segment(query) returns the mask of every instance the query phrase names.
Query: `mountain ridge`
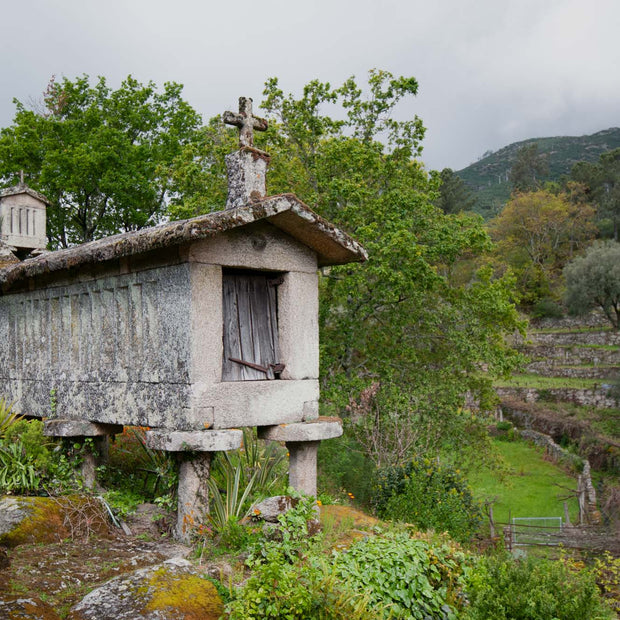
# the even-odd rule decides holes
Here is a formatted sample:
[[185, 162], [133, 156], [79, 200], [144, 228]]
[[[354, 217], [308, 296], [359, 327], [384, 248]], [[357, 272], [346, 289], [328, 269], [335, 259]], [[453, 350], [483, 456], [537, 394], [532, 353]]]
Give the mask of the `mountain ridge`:
[[512, 143], [494, 152], [485, 154], [477, 161], [462, 169], [455, 172], [466, 184], [476, 198], [475, 210], [486, 218], [494, 216], [510, 197], [509, 173], [519, 148], [537, 143], [539, 153], [548, 156], [549, 174], [541, 180], [546, 181], [558, 181], [564, 175], [569, 174], [573, 165], [580, 161], [596, 162], [601, 154], [620, 147], [620, 127], [612, 127], [595, 133], [581, 136], [558, 136], [528, 139]]

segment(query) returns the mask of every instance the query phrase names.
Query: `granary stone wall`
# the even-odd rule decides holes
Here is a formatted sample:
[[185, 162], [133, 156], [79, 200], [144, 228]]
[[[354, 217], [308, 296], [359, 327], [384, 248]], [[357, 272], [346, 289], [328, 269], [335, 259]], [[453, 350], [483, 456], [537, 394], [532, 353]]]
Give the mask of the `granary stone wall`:
[[0, 312], [7, 319], [0, 322], [0, 383], [10, 388], [4, 392], [17, 402], [20, 412], [33, 415], [49, 415], [53, 392], [56, 416], [67, 418], [80, 418], [98, 422], [125, 423], [154, 426], [169, 426], [187, 405], [189, 398], [190, 340], [187, 328], [190, 318], [190, 269], [187, 263], [128, 273], [63, 283], [37, 290], [0, 297]]

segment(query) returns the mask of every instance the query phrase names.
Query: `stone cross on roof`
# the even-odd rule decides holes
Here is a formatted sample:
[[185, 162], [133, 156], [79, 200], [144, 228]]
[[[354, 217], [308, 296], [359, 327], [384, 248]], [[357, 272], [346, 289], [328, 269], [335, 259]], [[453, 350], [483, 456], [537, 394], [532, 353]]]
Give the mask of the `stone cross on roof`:
[[254, 130], [262, 131], [266, 131], [268, 127], [268, 122], [264, 119], [256, 117], [252, 113], [252, 98], [239, 97], [239, 113], [236, 113], [228, 111], [224, 112], [223, 121], [227, 124], [237, 126], [240, 130], [240, 137], [239, 141], [240, 147], [253, 147]]

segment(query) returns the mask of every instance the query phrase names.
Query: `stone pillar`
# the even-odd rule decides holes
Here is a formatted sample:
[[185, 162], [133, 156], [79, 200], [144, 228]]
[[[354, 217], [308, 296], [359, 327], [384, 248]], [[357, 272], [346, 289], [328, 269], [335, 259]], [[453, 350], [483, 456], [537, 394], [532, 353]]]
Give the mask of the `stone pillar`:
[[231, 450], [241, 448], [243, 434], [241, 430], [168, 431], [161, 429], [146, 431], [146, 444], [150, 449], [162, 450], [175, 453], [179, 464], [177, 524], [175, 530], [175, 535], [178, 540], [187, 543], [191, 542], [193, 529], [203, 523], [209, 510], [207, 481], [209, 477], [212, 452]]
[[295, 489], [315, 498], [317, 494], [317, 459], [318, 447], [321, 441], [315, 441], [301, 442], [294, 441], [285, 443], [289, 453], [289, 485]]
[[93, 423], [86, 421], [59, 419], [51, 419], [44, 422], [44, 435], [56, 437], [69, 438], [76, 442], [83, 444], [87, 438], [93, 439], [93, 450], [85, 449], [79, 472], [85, 487], [89, 489], [94, 489], [97, 483], [96, 476], [96, 468], [103, 463], [107, 462], [109, 435], [122, 433], [123, 425]]
[[235, 208], [263, 200], [266, 196], [266, 173], [269, 161], [269, 154], [249, 146], [245, 146], [237, 151], [225, 156], [228, 176], [228, 195], [225, 209]]
[[258, 436], [262, 439], [285, 442], [289, 452], [289, 485], [295, 489], [311, 496], [316, 496], [317, 488], [317, 452], [321, 440], [342, 436], [342, 421], [338, 418], [330, 418], [320, 417], [308, 422], [285, 424], [258, 428]]
[[178, 506], [176, 532], [176, 537], [180, 540], [189, 542], [193, 530], [200, 524], [204, 522], [205, 517], [209, 510], [208, 489], [206, 482], [209, 477], [212, 452], [199, 452], [194, 454], [176, 453], [179, 462], [178, 477]]

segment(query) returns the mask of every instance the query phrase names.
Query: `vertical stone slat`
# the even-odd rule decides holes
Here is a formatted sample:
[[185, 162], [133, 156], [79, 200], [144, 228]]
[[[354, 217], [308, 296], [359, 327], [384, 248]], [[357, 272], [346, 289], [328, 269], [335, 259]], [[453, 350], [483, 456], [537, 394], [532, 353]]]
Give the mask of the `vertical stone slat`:
[[135, 381], [139, 381], [143, 379], [142, 365], [145, 359], [142, 357], [143, 339], [143, 314], [142, 291], [142, 284], [138, 282], [131, 285], [130, 290], [130, 313], [131, 317], [130, 322], [130, 366], [128, 370], [129, 379]]

